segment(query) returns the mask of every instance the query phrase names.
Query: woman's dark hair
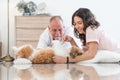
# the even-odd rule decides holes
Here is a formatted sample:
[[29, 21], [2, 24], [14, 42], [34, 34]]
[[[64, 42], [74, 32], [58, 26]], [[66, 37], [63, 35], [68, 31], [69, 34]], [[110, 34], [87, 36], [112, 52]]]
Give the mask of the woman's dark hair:
[[[95, 18], [93, 14], [89, 9], [85, 8], [80, 8], [76, 11], [75, 12], [72, 16], [72, 24], [74, 27], [74, 17], [77, 16], [81, 18], [82, 18], [84, 26], [84, 30], [83, 28], [84, 32], [86, 32], [87, 27], [96, 28], [98, 28], [100, 26], [99, 22], [95, 20]], [[74, 34], [78, 39], [79, 37], [79, 31], [78, 33], [77, 29], [74, 28]]]

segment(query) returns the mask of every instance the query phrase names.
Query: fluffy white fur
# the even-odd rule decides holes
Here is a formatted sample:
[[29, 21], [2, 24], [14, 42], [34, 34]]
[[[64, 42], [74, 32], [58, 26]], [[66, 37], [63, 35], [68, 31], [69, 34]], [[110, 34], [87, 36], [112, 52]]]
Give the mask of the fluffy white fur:
[[68, 50], [65, 49], [62, 42], [58, 40], [53, 40], [52, 42], [53, 46], [52, 44], [52, 49], [55, 51], [55, 55], [66, 57], [68, 54], [67, 50], [68, 52]]

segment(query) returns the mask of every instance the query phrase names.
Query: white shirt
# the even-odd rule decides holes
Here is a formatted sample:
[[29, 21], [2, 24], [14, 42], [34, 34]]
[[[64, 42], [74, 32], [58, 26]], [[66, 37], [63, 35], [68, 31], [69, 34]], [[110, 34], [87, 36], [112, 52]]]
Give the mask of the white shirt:
[[[38, 48], [46, 48], [52, 46], [52, 42], [53, 40], [52, 36], [49, 31], [47, 27], [44, 32], [40, 35], [39, 41], [37, 47]], [[81, 48], [81, 43], [79, 39], [75, 38], [73, 32], [73, 28], [71, 27], [67, 27], [64, 32], [66, 32], [63, 34], [71, 36], [75, 41], [77, 45]], [[63, 45], [65, 48], [70, 48], [71, 46], [72, 45], [68, 42], [64, 42]]]
[[113, 39], [109, 37], [108, 36], [101, 28], [93, 29], [90, 27], [88, 27], [86, 31], [86, 42], [88, 43], [89, 42], [96, 41], [98, 44], [98, 49], [101, 50], [110, 50], [111, 51], [119, 49], [119, 47], [117, 46], [119, 46], [117, 42], [115, 41], [113, 41]]

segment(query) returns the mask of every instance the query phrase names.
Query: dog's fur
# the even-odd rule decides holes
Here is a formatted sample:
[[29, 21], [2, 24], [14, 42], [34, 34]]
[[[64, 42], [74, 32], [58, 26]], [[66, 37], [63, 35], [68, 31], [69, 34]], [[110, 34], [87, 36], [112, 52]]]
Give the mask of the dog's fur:
[[79, 56], [83, 54], [83, 50], [75, 46], [72, 46], [70, 49], [69, 55], [71, 56], [69, 57], [76, 58], [74, 57]]
[[34, 50], [32, 46], [30, 45], [25, 45], [21, 47], [20, 47], [17, 53], [16, 53], [18, 56], [18, 58], [25, 58], [29, 59], [32, 54]]
[[[16, 49], [15, 54], [16, 52], [17, 58], [25, 58], [29, 60], [31, 60], [31, 62], [35, 64], [42, 63], [53, 63], [52, 57], [56, 54], [55, 53], [53, 49], [49, 48], [44, 49], [36, 50], [30, 45], [24, 45], [20, 47], [21, 48]], [[15, 51], [15, 48], [14, 49]]]
[[[34, 64], [45, 63], [54, 63], [52, 58], [54, 58], [52, 57], [56, 55], [56, 54], [54, 50], [55, 49], [49, 48], [36, 50], [30, 45], [25, 45], [17, 49], [15, 50], [17, 50], [16, 55], [17, 53], [18, 58], [25, 58], [29, 60], [32, 60], [30, 61]], [[70, 52], [68, 54], [71, 56], [69, 57], [75, 58], [75, 57], [83, 54], [83, 51], [79, 48], [75, 46], [74, 46], [70, 48]]]
[[32, 63], [53, 63], [52, 57], [55, 56], [55, 52], [50, 48], [46, 48], [48, 49], [43, 49], [39, 50], [33, 58], [32, 61]]

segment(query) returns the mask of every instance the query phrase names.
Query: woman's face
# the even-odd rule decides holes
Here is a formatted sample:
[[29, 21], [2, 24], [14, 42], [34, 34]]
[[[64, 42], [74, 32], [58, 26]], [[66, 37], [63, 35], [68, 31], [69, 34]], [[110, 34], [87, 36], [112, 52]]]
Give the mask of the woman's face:
[[79, 33], [84, 33], [84, 29], [83, 31], [84, 26], [82, 18], [81, 18], [77, 16], [75, 16], [74, 19], [74, 24], [73, 24], [76, 29], [77, 29]]

